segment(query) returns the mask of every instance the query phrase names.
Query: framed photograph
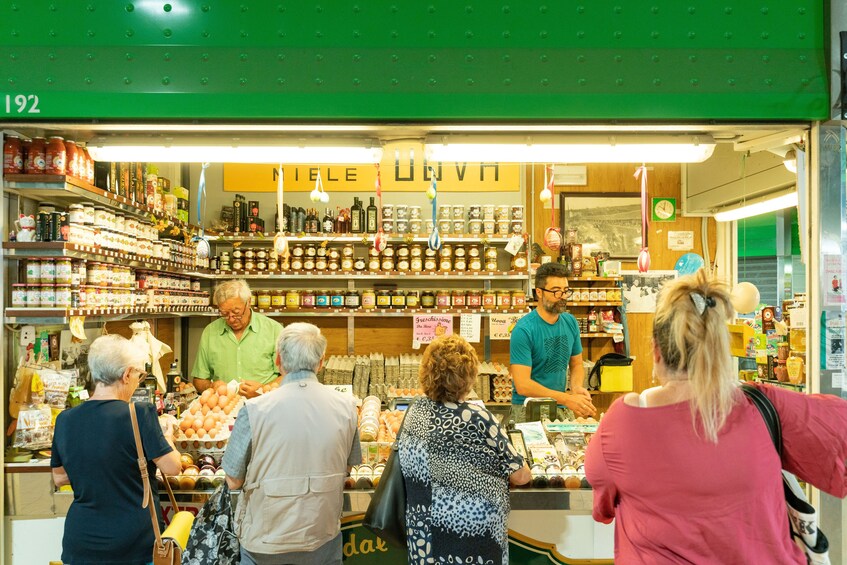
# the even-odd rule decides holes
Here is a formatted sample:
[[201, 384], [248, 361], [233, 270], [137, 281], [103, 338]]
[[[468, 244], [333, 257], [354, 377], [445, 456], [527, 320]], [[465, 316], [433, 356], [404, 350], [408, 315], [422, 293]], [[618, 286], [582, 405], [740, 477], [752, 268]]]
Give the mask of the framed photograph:
[[560, 193], [560, 223], [563, 238], [567, 240], [568, 230], [577, 229], [576, 242], [582, 244], [583, 257], [590, 257], [593, 252], [609, 252], [612, 259], [636, 261], [641, 248], [641, 199], [639, 193]]
[[629, 271], [621, 270], [622, 281], [621, 286], [623, 299], [627, 314], [634, 313], [655, 313], [657, 296], [662, 285], [667, 281], [676, 279], [678, 275], [677, 271], [673, 270], [649, 271], [645, 273], [641, 273], [636, 270]]

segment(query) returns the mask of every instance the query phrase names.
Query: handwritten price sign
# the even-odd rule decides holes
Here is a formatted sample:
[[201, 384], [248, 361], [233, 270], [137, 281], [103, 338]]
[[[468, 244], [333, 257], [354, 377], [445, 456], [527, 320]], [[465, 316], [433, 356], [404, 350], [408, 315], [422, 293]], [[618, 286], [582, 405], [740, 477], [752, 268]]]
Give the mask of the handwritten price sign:
[[444, 335], [451, 335], [453, 332], [453, 315], [416, 315], [413, 320], [413, 341], [422, 344], [427, 344], [437, 337]]

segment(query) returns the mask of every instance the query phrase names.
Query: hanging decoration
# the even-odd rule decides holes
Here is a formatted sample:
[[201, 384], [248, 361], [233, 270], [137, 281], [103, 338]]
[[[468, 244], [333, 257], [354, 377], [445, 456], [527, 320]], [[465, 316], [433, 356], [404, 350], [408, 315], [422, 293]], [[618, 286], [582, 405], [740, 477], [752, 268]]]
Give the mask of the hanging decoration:
[[279, 258], [285, 258], [289, 257], [289, 245], [284, 233], [281, 231], [284, 217], [283, 210], [284, 175], [282, 163], [279, 163], [279, 170], [277, 190], [277, 202], [279, 223], [280, 231], [274, 236], [274, 250]]
[[637, 267], [639, 272], [643, 273], [648, 271], [650, 267], [650, 256], [648, 248], [648, 219], [649, 207], [647, 189], [647, 169], [645, 164], [642, 165], [636, 169], [634, 176], [638, 180], [640, 176], [641, 188], [641, 209], [642, 231], [642, 246], [637, 259]]
[[315, 188], [311, 191], [310, 196], [311, 201], [316, 203], [320, 202], [325, 204], [329, 202], [329, 197], [328, 193], [324, 190], [320, 168], [318, 168], [317, 175], [315, 183]]
[[562, 244], [562, 237], [560, 228], [556, 226], [555, 215], [555, 201], [553, 197], [553, 183], [554, 179], [553, 172], [553, 165], [549, 167], [545, 166], [544, 171], [544, 188], [541, 192], [540, 197], [543, 203], [549, 201], [551, 204], [551, 221], [550, 226], [545, 230], [544, 237], [545, 245], [554, 252], [558, 252], [561, 248]]
[[199, 234], [193, 240], [197, 245], [197, 257], [206, 260], [211, 254], [210, 245], [204, 234], [204, 214], [206, 202], [206, 170], [209, 166], [209, 163], [202, 163], [198, 188], [197, 211], [197, 216], [199, 228]]
[[382, 209], [381, 171], [379, 163], [375, 163], [376, 173], [375, 188], [378, 202], [377, 207], [377, 223], [378, 227], [373, 246], [374, 250], [379, 253], [382, 253], [387, 244], [387, 237], [383, 230]]
[[432, 204], [432, 222], [433, 226], [432, 231], [428, 239], [428, 248], [434, 251], [438, 251], [441, 247], [441, 240], [438, 227], [437, 214], [437, 180], [433, 167], [429, 167], [431, 178], [431, 183], [429, 188], [427, 189], [426, 194]]

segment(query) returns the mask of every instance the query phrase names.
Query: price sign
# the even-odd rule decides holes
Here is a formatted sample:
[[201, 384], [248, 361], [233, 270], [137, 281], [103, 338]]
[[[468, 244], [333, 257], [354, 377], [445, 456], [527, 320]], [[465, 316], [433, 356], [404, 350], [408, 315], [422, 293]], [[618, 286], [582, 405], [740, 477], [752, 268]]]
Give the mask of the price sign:
[[343, 394], [347, 394], [348, 395], [353, 396], [353, 389], [352, 384], [343, 384], [339, 385], [324, 385]]

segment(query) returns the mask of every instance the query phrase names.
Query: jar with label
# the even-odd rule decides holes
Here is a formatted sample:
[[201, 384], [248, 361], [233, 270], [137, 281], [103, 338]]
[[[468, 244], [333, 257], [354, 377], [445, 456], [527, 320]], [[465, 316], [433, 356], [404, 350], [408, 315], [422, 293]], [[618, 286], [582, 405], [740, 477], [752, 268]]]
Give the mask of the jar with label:
[[330, 260], [333, 260], [340, 261], [341, 257], [341, 255], [340, 251], [336, 248], [330, 248], [328, 251], [328, 255], [327, 255]]
[[437, 290], [435, 297], [435, 306], [439, 308], [449, 308], [451, 304], [451, 295], [450, 291], [446, 290]]
[[361, 304], [363, 309], [370, 310], [376, 308], [376, 292], [371, 289], [367, 289], [362, 292]]
[[420, 273], [423, 269], [423, 259], [420, 257], [412, 257], [410, 260], [409, 265], [411, 272]]
[[256, 267], [254, 260], [250, 259], [251, 260], [245, 260], [243, 266], [244, 266], [244, 270], [249, 271], [254, 271]]
[[243, 258], [246, 262], [248, 260], [252, 261], [255, 261], [255, 250], [252, 248], [246, 248], [243, 252]]
[[83, 307], [83, 304], [81, 300], [81, 296], [85, 296], [83, 292], [82, 294], [78, 288], [71, 288], [71, 302], [70, 307], [75, 309]]
[[71, 304], [71, 288], [69, 284], [57, 284], [55, 287], [55, 304], [57, 308], [70, 308]]
[[255, 290], [251, 295], [251, 308], [256, 308], [258, 303], [258, 299]]
[[345, 296], [344, 302], [344, 306], [348, 308], [359, 308], [361, 305], [361, 298], [359, 292], [355, 290], [349, 290]]
[[509, 309], [511, 306], [511, 292], [507, 290], [501, 290], [497, 292], [496, 305], [498, 309]]
[[290, 262], [290, 266], [291, 270], [298, 271], [303, 270], [303, 261], [302, 257], [291, 257]]
[[491, 310], [496, 308], [497, 302], [497, 296], [495, 290], [485, 290], [482, 294], [482, 308], [486, 310]]
[[45, 173], [51, 175], [64, 175], [66, 171], [66, 158], [67, 154], [64, 139], [58, 136], [50, 136], [48, 140], [45, 153], [46, 157], [45, 169]]
[[315, 304], [317, 308], [328, 308], [330, 305], [330, 294], [328, 290], [320, 290], [316, 292]]
[[330, 306], [334, 308], [344, 308], [345, 297], [346, 291], [342, 290], [333, 290], [330, 295]]
[[511, 303], [513, 308], [526, 308], [526, 294], [522, 291], [512, 291], [511, 296]]
[[490, 246], [485, 248], [484, 253], [484, 257], [486, 261], [496, 261], [498, 255], [496, 247]]
[[320, 257], [320, 256], [314, 259], [314, 266], [315, 270], [319, 271], [323, 271], [327, 270], [327, 261], [326, 257]]
[[421, 293], [420, 301], [421, 307], [426, 308], [434, 308], [436, 299], [435, 294], [433, 291], [426, 290]]
[[449, 244], [445, 244], [441, 246], [438, 252], [440, 257], [444, 257], [453, 258], [453, 246]]
[[402, 309], [406, 307], [406, 295], [405, 291], [401, 290], [394, 290], [391, 295], [391, 305], [393, 309]]
[[353, 267], [355, 271], [357, 271], [361, 272], [365, 270], [366, 266], [366, 262], [364, 257], [357, 257], [354, 259], [354, 263]]
[[391, 291], [387, 290], [378, 290], [376, 293], [376, 306], [381, 309], [390, 308], [391, 304]]
[[368, 271], [373, 272], [378, 272], [381, 266], [380, 258], [377, 252], [377, 255], [370, 255], [368, 263]]
[[41, 282], [41, 263], [40, 259], [36, 258], [29, 258], [26, 263], [26, 282], [30, 284], [35, 284]]
[[495, 261], [487, 261], [484, 266], [484, 270], [491, 272], [496, 272], [498, 268], [497, 262]]
[[71, 283], [72, 264], [71, 259], [61, 258], [56, 260], [55, 281], [58, 284], [65, 284], [70, 285]]
[[[244, 252], [240, 247], [239, 249], [238, 247], [233, 250], [232, 255], [232, 259], [239, 259], [243, 261], [244, 259]], [[302, 255], [302, 246], [301, 249], [300, 255]], [[292, 250], [292, 254], [294, 254], [293, 251], [293, 247]]]
[[466, 271], [466, 258], [462, 257], [456, 257], [454, 260], [454, 264], [453, 266], [454, 270], [458, 272], [462, 272]]
[[34, 284], [26, 284], [26, 298], [26, 308], [41, 307], [41, 283], [36, 283]]
[[411, 257], [422, 257], [423, 255], [423, 250], [421, 245], [419, 244], [413, 244], [409, 249], [409, 253]]
[[341, 255], [343, 259], [344, 258], [347, 257], [352, 258], [354, 254], [354, 249], [353, 245], [348, 244], [348, 245], [343, 246]]
[[470, 257], [468, 264], [468, 269], [473, 272], [478, 272], [482, 270], [482, 261], [480, 257]]
[[338, 260], [329, 259], [327, 265], [327, 269], [330, 271], [338, 271], [340, 267], [339, 262]]
[[16, 308], [27, 308], [27, 284], [21, 283], [16, 283], [12, 285], [12, 306]]
[[466, 304], [466, 291], [462, 290], [454, 290], [451, 294], [451, 304], [453, 308], [465, 308]]
[[276, 309], [282, 309], [285, 305], [285, 292], [281, 290], [274, 290], [271, 294], [271, 308]]
[[406, 308], [417, 308], [419, 305], [419, 300], [418, 291], [414, 290], [406, 291]]
[[295, 310], [299, 309], [300, 305], [300, 292], [295, 289], [287, 289], [285, 297], [285, 305], [286, 309], [291, 310]]
[[437, 270], [438, 264], [436, 257], [425, 257], [423, 265], [423, 271], [433, 271]]
[[398, 258], [397, 260], [396, 267], [399, 272], [408, 272], [410, 269], [410, 259], [407, 257], [403, 258]]
[[54, 308], [56, 305], [56, 299], [55, 284], [41, 284], [41, 307], [46, 308]]
[[316, 262], [314, 257], [307, 256], [303, 258], [303, 271], [314, 271], [316, 266]]
[[353, 271], [354, 261], [353, 257], [346, 257], [346, 256], [341, 259], [341, 270], [345, 272], [349, 272]]
[[467, 307], [472, 308], [478, 308], [481, 306], [482, 296], [481, 291], [475, 290], [468, 290], [466, 297], [466, 303]]
[[442, 256], [439, 261], [439, 272], [448, 272], [452, 271], [453, 266], [451, 257], [447, 256]]
[[55, 266], [55, 261], [51, 259], [42, 259], [40, 262], [40, 282], [50, 284], [55, 282], [56, 275]]
[[271, 306], [271, 293], [270, 289], [260, 289], [258, 292], [258, 299], [257, 297], [258, 308], [261, 310], [269, 310]]
[[512, 270], [519, 271], [525, 271], [528, 265], [527, 259], [527, 255], [525, 251], [520, 251], [513, 256], [511, 262], [511, 266]]
[[317, 255], [317, 247], [314, 245], [307, 245], [305, 249], [305, 256], [310, 257], [316, 257]]
[[308, 308], [314, 308], [316, 304], [316, 295], [315, 291], [311, 290], [303, 290], [300, 297], [301, 307]]
[[388, 256], [384, 256], [382, 260], [382, 271], [394, 271], [394, 261], [393, 257]]

